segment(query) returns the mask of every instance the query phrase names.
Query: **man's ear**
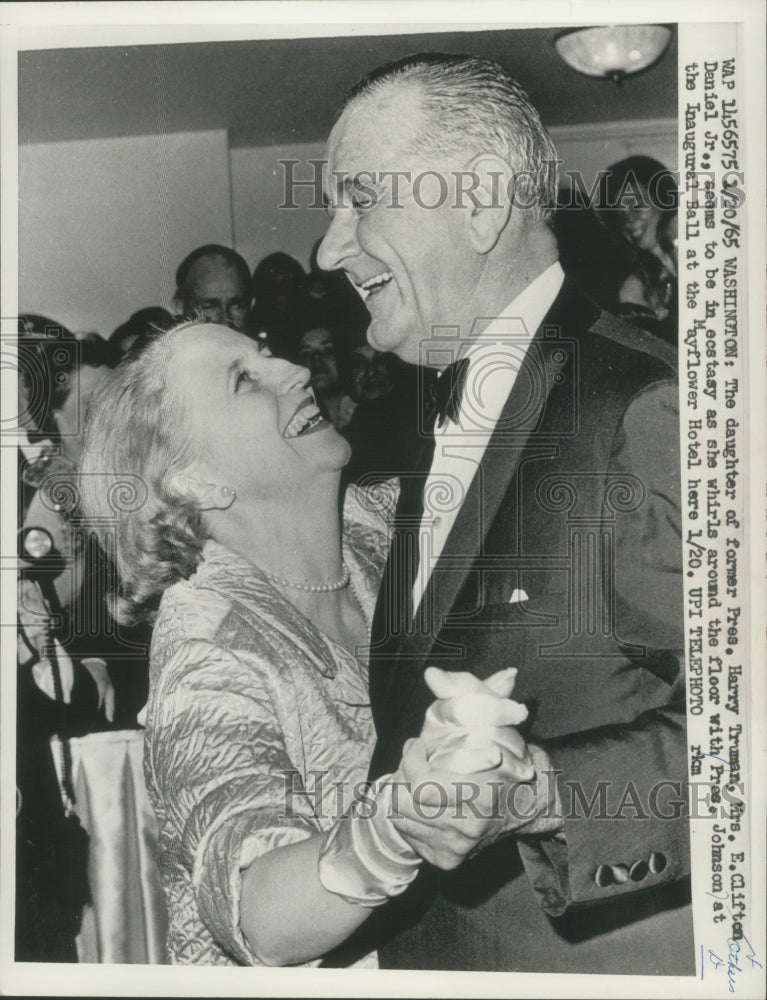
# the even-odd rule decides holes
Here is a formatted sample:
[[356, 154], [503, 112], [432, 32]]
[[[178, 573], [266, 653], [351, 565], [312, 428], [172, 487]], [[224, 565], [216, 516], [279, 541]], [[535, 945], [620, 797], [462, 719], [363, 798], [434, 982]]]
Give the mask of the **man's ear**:
[[472, 248], [479, 254], [487, 254], [495, 247], [511, 216], [514, 175], [510, 165], [499, 156], [492, 154], [479, 154], [466, 166], [466, 172], [470, 175], [471, 189], [465, 188], [462, 194], [467, 208], [466, 227]]
[[185, 473], [175, 473], [171, 480], [171, 488], [180, 493], [183, 497], [196, 503], [202, 511], [211, 510], [224, 510], [231, 506], [235, 495], [233, 490], [210, 483], [192, 474], [184, 472]]

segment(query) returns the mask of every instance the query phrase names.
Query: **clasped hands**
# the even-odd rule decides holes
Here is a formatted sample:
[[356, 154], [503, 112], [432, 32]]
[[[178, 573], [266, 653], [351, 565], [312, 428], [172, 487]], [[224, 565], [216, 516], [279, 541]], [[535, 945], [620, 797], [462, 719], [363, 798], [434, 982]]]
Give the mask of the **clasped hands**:
[[483, 682], [469, 673], [446, 672], [430, 666], [425, 673], [425, 681], [437, 699], [428, 709], [420, 736], [406, 742], [401, 763], [391, 781], [403, 783], [405, 794], [398, 795], [391, 821], [398, 832], [422, 858], [445, 871], [457, 867], [465, 858], [511, 832], [534, 836], [551, 835], [564, 829], [558, 814], [555, 777], [545, 751], [526, 742], [516, 727], [528, 717], [526, 707], [510, 698], [518, 671], [512, 668], [496, 673]]

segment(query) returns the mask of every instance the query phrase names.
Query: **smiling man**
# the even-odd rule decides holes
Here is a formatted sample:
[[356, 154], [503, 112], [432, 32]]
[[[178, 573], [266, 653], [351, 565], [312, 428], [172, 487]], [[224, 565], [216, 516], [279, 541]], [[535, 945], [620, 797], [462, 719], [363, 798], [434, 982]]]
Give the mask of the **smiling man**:
[[[421, 86], [405, 77], [398, 84], [371, 83], [375, 96], [354, 95], [329, 138], [328, 160], [337, 188], [329, 191], [332, 223], [318, 254], [318, 263], [328, 269], [342, 266], [365, 299], [371, 318], [367, 340], [380, 351], [393, 351], [412, 364], [422, 360], [422, 338], [442, 327], [473, 329], [476, 318], [496, 315], [557, 257], [555, 240], [546, 223], [553, 163], [557, 154], [543, 131], [536, 157], [545, 167], [540, 178], [516, 177], [510, 149], [504, 158], [484, 144], [476, 155], [455, 148], [443, 122], [440, 93], [430, 99]], [[499, 217], [508, 214], [507, 191], [509, 184], [517, 186], [516, 198], [528, 197], [533, 203], [531, 210], [515, 214], [507, 233], [499, 232]], [[424, 134], [430, 114], [438, 119], [431, 126], [440, 155], [436, 163]], [[469, 209], [484, 202], [491, 206], [485, 211], [473, 213]], [[423, 101], [418, 115], [412, 110]]]
[[393, 822], [428, 862], [410, 890], [381, 910], [381, 965], [403, 968], [686, 974], [694, 973], [689, 897], [689, 836], [684, 812], [686, 765], [677, 391], [670, 349], [602, 312], [564, 278], [549, 221], [556, 197], [556, 151], [525, 93], [501, 67], [479, 58], [433, 54], [411, 56], [373, 71], [352, 90], [329, 138], [326, 193], [332, 220], [318, 255], [320, 267], [345, 270], [370, 310], [369, 342], [409, 362], [442, 370], [416, 469], [403, 470], [394, 537], [376, 611], [370, 653], [370, 690], [377, 735], [371, 777], [393, 771], [407, 741], [416, 737], [432, 695], [423, 676], [429, 663], [484, 678], [506, 666], [519, 668], [514, 697], [530, 709], [521, 755], [536, 768], [534, 780], [499, 786], [498, 809], [467, 809], [465, 775], [456, 775], [417, 739], [408, 745], [408, 778], [418, 791]]

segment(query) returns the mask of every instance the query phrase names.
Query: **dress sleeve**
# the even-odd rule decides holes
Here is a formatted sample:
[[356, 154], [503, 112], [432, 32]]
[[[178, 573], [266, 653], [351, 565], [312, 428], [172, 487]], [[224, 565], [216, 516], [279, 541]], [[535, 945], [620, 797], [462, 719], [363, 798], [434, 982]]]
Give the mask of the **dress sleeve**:
[[346, 520], [352, 521], [384, 534], [389, 542], [393, 531], [394, 519], [400, 491], [399, 481], [397, 477], [363, 487], [353, 484], [348, 487], [344, 499], [344, 513]]
[[190, 873], [199, 915], [220, 946], [240, 963], [259, 965], [240, 930], [240, 903], [242, 872], [258, 857], [275, 848], [307, 838], [319, 830], [311, 805], [288, 751], [269, 689], [269, 666], [201, 639], [184, 643], [164, 666], [148, 717], [149, 773], [180, 852], [180, 861]]

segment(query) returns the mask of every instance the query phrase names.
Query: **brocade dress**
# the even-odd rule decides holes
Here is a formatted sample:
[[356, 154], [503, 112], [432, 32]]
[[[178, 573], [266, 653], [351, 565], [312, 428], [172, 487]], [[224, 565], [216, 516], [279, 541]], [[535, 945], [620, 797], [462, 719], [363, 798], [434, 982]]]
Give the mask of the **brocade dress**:
[[[262, 854], [328, 829], [351, 802], [355, 784], [365, 782], [374, 739], [365, 665], [314, 626], [249, 561], [210, 539], [194, 576], [169, 588], [162, 597], [151, 648], [150, 691], [146, 717], [145, 772], [148, 792], [159, 823], [159, 867], [169, 912], [168, 957], [173, 964], [260, 965], [239, 929], [241, 872]], [[347, 492], [344, 510], [343, 553], [351, 574], [351, 586], [370, 626], [389, 541], [382, 509], [393, 509], [394, 498], [383, 485], [364, 492], [352, 486]]]

